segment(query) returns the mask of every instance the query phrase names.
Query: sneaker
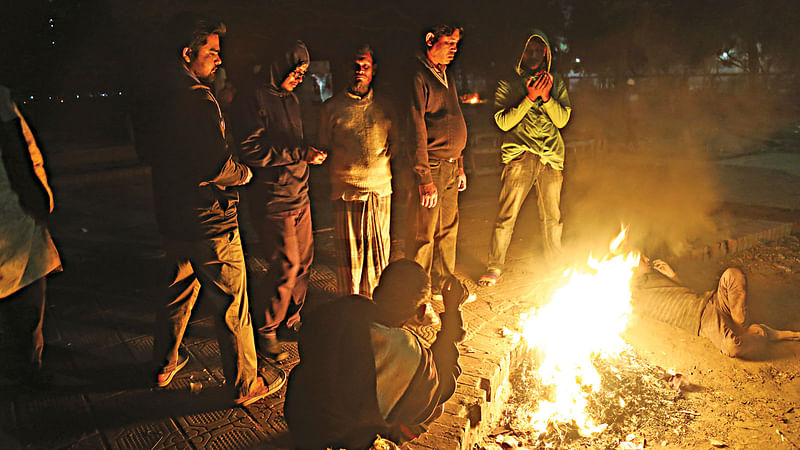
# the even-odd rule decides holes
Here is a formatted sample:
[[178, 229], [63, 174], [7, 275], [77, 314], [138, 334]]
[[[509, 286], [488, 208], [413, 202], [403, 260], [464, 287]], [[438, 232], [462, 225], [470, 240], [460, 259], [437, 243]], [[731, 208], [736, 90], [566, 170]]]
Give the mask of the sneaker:
[[282, 350], [276, 334], [265, 334], [259, 335], [257, 349], [260, 354], [266, 358], [278, 362], [284, 361], [289, 358], [289, 353]]
[[185, 367], [188, 362], [189, 357], [185, 354], [179, 352], [178, 356], [178, 360], [175, 366], [170, 370], [166, 367], [162, 368], [161, 372], [157, 376], [157, 386], [161, 388], [165, 387], [169, 385], [176, 373], [184, 367]]
[[256, 386], [250, 394], [235, 399], [234, 404], [241, 406], [248, 406], [276, 392], [282, 388], [286, 382], [286, 375], [284, 371], [279, 369], [269, 370], [270, 371], [263, 370], [257, 377], [256, 382]]

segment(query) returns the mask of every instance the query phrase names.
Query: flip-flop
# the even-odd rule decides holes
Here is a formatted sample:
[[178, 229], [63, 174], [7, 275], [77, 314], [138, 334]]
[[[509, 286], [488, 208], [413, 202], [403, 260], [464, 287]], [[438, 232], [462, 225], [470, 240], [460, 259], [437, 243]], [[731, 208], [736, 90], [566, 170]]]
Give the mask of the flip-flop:
[[500, 277], [500, 272], [490, 270], [483, 274], [479, 279], [477, 283], [481, 286], [487, 287], [491, 287], [495, 285]]

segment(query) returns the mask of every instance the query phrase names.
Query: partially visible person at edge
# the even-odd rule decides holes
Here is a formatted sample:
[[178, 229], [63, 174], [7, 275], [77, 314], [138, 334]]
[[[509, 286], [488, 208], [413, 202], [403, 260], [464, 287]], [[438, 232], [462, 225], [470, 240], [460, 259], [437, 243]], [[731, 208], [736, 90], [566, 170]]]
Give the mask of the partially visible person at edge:
[[511, 76], [499, 82], [495, 94], [495, 123], [503, 132], [501, 151], [504, 167], [501, 177], [501, 190], [499, 198], [499, 208], [491, 238], [486, 271], [477, 282], [484, 286], [494, 286], [504, 269], [506, 255], [520, 210], [532, 187], [535, 187], [544, 253], [548, 263], [554, 263], [561, 249], [562, 227], [560, 209], [560, 200], [563, 176], [565, 145], [559, 130], [568, 124], [571, 112], [571, 105], [563, 78], [550, 73], [552, 55], [548, 39], [543, 32], [536, 30], [528, 36], [522, 48], [521, 56]]
[[464, 336], [460, 307], [468, 295], [466, 287], [453, 277], [445, 283], [443, 293], [444, 311], [441, 315], [441, 328], [429, 349], [418, 336], [402, 327], [408, 321], [417, 321], [425, 314], [427, 298], [430, 294], [429, 277], [417, 263], [407, 259], [400, 259], [389, 264], [382, 274], [371, 301], [364, 296], [350, 295], [324, 305], [308, 314], [300, 331], [299, 347], [300, 361], [290, 375], [285, 405], [285, 414], [295, 446], [299, 448], [369, 448], [378, 435], [398, 443], [413, 439], [426, 430], [427, 425], [441, 414], [445, 402], [453, 395], [460, 372], [457, 344]]
[[698, 293], [682, 285], [678, 276], [668, 264], [661, 260], [650, 260], [642, 256], [640, 267], [631, 282], [632, 306], [634, 313], [652, 318], [706, 338], [726, 356], [740, 358], [758, 358], [766, 348], [767, 342], [785, 340], [800, 341], [800, 332], [787, 330], [776, 330], [764, 324], [752, 323], [748, 314], [747, 285], [746, 278], [742, 270], [734, 267], [728, 268], [721, 274], [716, 290]]
[[168, 81], [170, 95], [163, 106], [169, 110], [164, 140], [157, 151], [151, 151], [155, 208], [159, 228], [164, 237], [167, 256], [173, 266], [165, 307], [158, 313], [154, 355], [159, 369], [156, 382], [159, 387], [166, 387], [188, 360], [188, 355], [179, 350], [189, 320], [199, 294], [212, 305], [224, 374], [236, 405], [248, 405], [276, 391], [285, 383], [285, 373], [274, 371], [258, 375], [253, 333], [248, 310], [244, 259], [237, 223], [238, 194], [234, 188], [250, 181], [252, 173], [246, 166], [234, 160], [225, 142], [225, 124], [218, 104], [209, 86], [220, 63], [220, 40], [225, 34], [224, 24], [182, 15], [169, 30], [175, 34], [175, 65]]
[[455, 268], [457, 235], [459, 222], [458, 205], [458, 193], [467, 189], [467, 178], [464, 170], [462, 152], [467, 142], [467, 127], [462, 113], [454, 80], [447, 72], [447, 68], [456, 55], [462, 35], [462, 28], [448, 25], [438, 25], [427, 30], [424, 35], [424, 51], [417, 56], [418, 61], [412, 79], [411, 118], [411, 157], [418, 187], [418, 201], [414, 201], [415, 195], [411, 194], [409, 209], [410, 231], [414, 234], [408, 240], [408, 254], [425, 269], [431, 279], [432, 296], [440, 299], [443, 282], [453, 275]]
[[9, 89], [0, 84], [0, 155], [3, 163], [0, 167], [0, 265], [0, 334], [5, 336], [0, 347], [4, 351], [3, 373], [6, 378], [35, 386], [48, 381], [41, 373], [44, 343], [43, 330], [46, 296], [46, 275], [62, 270], [59, 255], [48, 231], [46, 221], [54, 206], [53, 194], [48, 183], [42, 154], [31, 130], [11, 98]]
[[390, 220], [392, 187], [391, 154], [397, 143], [396, 131], [397, 123], [389, 103], [372, 89], [373, 77], [377, 69], [372, 50], [367, 44], [359, 48], [353, 56], [353, 77], [348, 88], [323, 104], [318, 140], [319, 146], [329, 154], [336, 237], [337, 273], [338, 290], [340, 294], [361, 294], [370, 298], [382, 271], [389, 262], [391, 240], [390, 235]]
[[233, 126], [235, 138], [239, 142], [242, 161], [254, 170], [254, 181], [245, 191], [251, 219], [271, 265], [266, 278], [254, 285], [252, 317], [256, 329], [257, 347], [262, 354], [277, 361], [289, 356], [281, 350], [277, 337], [277, 331], [281, 323], [292, 329], [300, 325], [300, 312], [306, 297], [309, 272], [313, 257], [313, 240], [310, 203], [308, 192], [309, 164], [321, 164], [328, 155], [305, 143], [300, 106], [294, 91], [302, 82], [309, 66], [310, 58], [305, 43], [295, 40], [277, 48], [278, 52], [272, 58], [265, 78], [249, 92], [241, 92], [233, 102]]

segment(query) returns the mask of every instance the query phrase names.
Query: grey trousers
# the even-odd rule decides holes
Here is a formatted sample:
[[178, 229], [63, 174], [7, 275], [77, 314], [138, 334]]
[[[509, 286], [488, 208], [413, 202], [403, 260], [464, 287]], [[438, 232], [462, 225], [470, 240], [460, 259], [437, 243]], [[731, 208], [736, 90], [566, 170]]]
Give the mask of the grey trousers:
[[563, 180], [562, 171], [554, 169], [549, 165], [541, 163], [537, 155], [527, 151], [505, 165], [501, 178], [502, 184], [499, 200], [499, 209], [491, 239], [487, 266], [488, 270], [503, 271], [507, 252], [520, 210], [532, 187], [536, 187], [538, 212], [541, 225], [544, 255], [549, 259], [558, 255], [561, 249], [561, 236], [563, 226], [560, 213], [560, 199]]
[[430, 160], [431, 174], [438, 193], [438, 201], [436, 206], [432, 208], [426, 208], [421, 205], [418, 193], [412, 193], [410, 200], [412, 206], [409, 211], [414, 211], [414, 224], [415, 234], [409, 249], [409, 255], [428, 272], [431, 278], [431, 288], [433, 293], [438, 293], [446, 279], [454, 273], [455, 269], [457, 235], [459, 222], [458, 205], [458, 161]]

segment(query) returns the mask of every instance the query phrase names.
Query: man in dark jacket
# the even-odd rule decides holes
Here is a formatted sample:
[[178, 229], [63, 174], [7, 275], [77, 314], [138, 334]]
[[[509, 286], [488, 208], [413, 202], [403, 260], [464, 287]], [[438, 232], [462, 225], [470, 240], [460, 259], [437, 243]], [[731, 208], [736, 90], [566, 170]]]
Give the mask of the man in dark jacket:
[[285, 414], [296, 448], [369, 448], [377, 435], [401, 442], [412, 439], [425, 430], [425, 426], [441, 414], [442, 406], [453, 394], [460, 371], [457, 344], [464, 336], [460, 307], [468, 295], [466, 288], [453, 277], [447, 281], [443, 290], [445, 310], [441, 315], [442, 326], [434, 343], [428, 349], [417, 336], [402, 326], [407, 322], [419, 319], [425, 312], [425, 304], [430, 293], [429, 278], [422, 268], [412, 260], [402, 259], [389, 264], [383, 272], [373, 295], [374, 303], [359, 295], [350, 295], [325, 305], [308, 314], [300, 331], [299, 349], [301, 362], [291, 372], [285, 403]]
[[287, 355], [281, 352], [276, 333], [278, 327], [285, 322], [290, 329], [299, 323], [301, 309], [305, 301], [309, 271], [313, 258], [313, 236], [308, 192], [309, 164], [321, 164], [327, 155], [305, 143], [299, 101], [293, 92], [302, 81], [309, 66], [310, 58], [305, 44], [298, 40], [281, 47], [272, 60], [266, 78], [251, 92], [241, 93], [234, 102], [234, 135], [240, 147], [242, 161], [254, 169], [254, 179], [246, 192], [251, 218], [270, 261], [270, 268], [266, 279], [253, 291], [253, 321], [257, 330], [257, 343], [261, 352], [272, 359], [281, 359]]
[[169, 287], [169, 301], [159, 315], [154, 350], [156, 361], [160, 368], [156, 381], [159, 387], [166, 387], [178, 371], [186, 365], [189, 356], [178, 351], [200, 289], [216, 310], [214, 315], [224, 374], [237, 404], [248, 405], [281, 388], [285, 378], [281, 373], [265, 374], [269, 379], [257, 375], [257, 360], [246, 292], [245, 267], [237, 220], [238, 195], [233, 187], [245, 184], [252, 178], [251, 170], [233, 159], [225, 141], [225, 124], [217, 102], [208, 85], [213, 80], [216, 69], [220, 64], [220, 38], [225, 32], [225, 25], [199, 20], [184, 24], [192, 28], [181, 35], [180, 52], [181, 64], [176, 64], [175, 80], [170, 80], [170, 95], [164, 107], [168, 109], [165, 142], [153, 155], [152, 166], [155, 206], [159, 227], [165, 238], [168, 257], [174, 264], [174, 274]]
[[572, 110], [565, 84], [561, 78], [550, 73], [551, 51], [547, 37], [541, 31], [534, 31], [528, 36], [513, 74], [508, 78], [499, 82], [495, 96], [495, 122], [504, 133], [501, 149], [504, 168], [501, 178], [502, 184], [499, 202], [499, 209], [491, 239], [486, 273], [479, 279], [479, 285], [494, 286], [503, 270], [507, 251], [519, 212], [532, 187], [536, 188], [537, 201], [545, 256], [551, 261], [560, 252], [562, 228], [560, 209], [560, 199], [563, 176], [565, 145], [559, 130], [567, 124]]
[[466, 145], [467, 129], [461, 110], [454, 80], [446, 71], [448, 64], [455, 58], [462, 32], [461, 28], [447, 25], [431, 27], [424, 35], [425, 51], [419, 55], [413, 78], [411, 109], [412, 146], [412, 160], [418, 183], [419, 201], [413, 201], [409, 212], [414, 223], [415, 237], [411, 239], [408, 254], [425, 269], [430, 276], [433, 295], [441, 295], [442, 282], [453, 275], [455, 269], [456, 245], [458, 226], [458, 192], [466, 190], [467, 180], [463, 166], [462, 152]]

